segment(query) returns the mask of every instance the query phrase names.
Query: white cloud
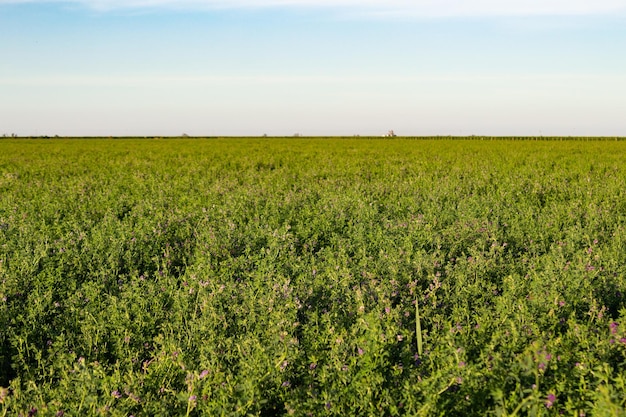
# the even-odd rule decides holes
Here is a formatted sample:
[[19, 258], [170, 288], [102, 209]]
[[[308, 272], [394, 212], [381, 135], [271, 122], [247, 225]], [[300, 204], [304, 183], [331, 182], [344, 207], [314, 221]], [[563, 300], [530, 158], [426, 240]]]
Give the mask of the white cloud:
[[509, 85], [514, 86], [518, 84], [566, 85], [609, 85], [626, 86], [626, 75], [618, 74], [584, 74], [566, 73], [544, 74], [540, 73], [514, 74], [498, 74], [494, 73], [478, 75], [451, 73], [447, 74], [425, 73], [420, 75], [402, 76], [329, 76], [307, 75], [257, 75], [249, 76], [227, 75], [204, 76], [188, 75], [156, 76], [137, 75], [103, 76], [83, 76], [77, 75], [0, 77], [0, 86], [60, 87], [65, 86], [117, 86], [121, 87], [138, 86], [146, 87], [155, 86], [177, 87], [217, 85], [221, 86], [236, 85], [336, 85], [397, 85], [447, 83], [474, 85]]
[[475, 17], [488, 16], [523, 16], [556, 15], [626, 15], [626, 1], [622, 0], [0, 0], [0, 5], [26, 3], [57, 3], [78, 5], [101, 11], [124, 9], [189, 9], [193, 10], [210, 9], [232, 9], [289, 8], [340, 9], [347, 12], [367, 15], [390, 16], [437, 17], [471, 16]]

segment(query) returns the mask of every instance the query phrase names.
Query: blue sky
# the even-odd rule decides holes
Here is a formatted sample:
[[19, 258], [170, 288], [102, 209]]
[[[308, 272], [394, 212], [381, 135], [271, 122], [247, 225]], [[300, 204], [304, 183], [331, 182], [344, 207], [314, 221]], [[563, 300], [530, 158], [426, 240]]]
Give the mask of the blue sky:
[[288, 135], [380, 135], [393, 128], [399, 135], [626, 135], [626, 0], [368, 0], [176, 0], [102, 0], [46, 1], [0, 0], [0, 134], [30, 135]]

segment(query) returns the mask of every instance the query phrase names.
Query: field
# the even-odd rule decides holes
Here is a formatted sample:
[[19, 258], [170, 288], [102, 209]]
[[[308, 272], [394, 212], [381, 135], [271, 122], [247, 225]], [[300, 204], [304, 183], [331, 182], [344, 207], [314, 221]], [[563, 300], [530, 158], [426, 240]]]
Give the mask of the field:
[[293, 139], [67, 140], [0, 140], [0, 416], [79, 416], [400, 415], [537, 415], [601, 416], [626, 414], [626, 141], [572, 141], [337, 139]]

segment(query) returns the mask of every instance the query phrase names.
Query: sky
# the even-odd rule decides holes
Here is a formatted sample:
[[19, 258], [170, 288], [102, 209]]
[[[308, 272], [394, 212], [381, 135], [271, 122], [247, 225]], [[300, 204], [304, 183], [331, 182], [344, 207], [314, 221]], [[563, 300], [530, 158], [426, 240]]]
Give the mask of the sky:
[[626, 0], [65, 0], [0, 0], [0, 134], [27, 136], [204, 136], [381, 135], [392, 129], [399, 135], [461, 135], [626, 136]]

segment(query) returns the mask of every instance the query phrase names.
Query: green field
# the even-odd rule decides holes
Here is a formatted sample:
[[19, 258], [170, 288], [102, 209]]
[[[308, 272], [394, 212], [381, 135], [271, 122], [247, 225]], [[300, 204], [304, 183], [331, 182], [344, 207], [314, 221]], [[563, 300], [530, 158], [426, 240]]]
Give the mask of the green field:
[[302, 139], [70, 140], [0, 140], [0, 416], [82, 416], [397, 415], [531, 415], [606, 416], [626, 414], [626, 141], [558, 141], [355, 139]]

